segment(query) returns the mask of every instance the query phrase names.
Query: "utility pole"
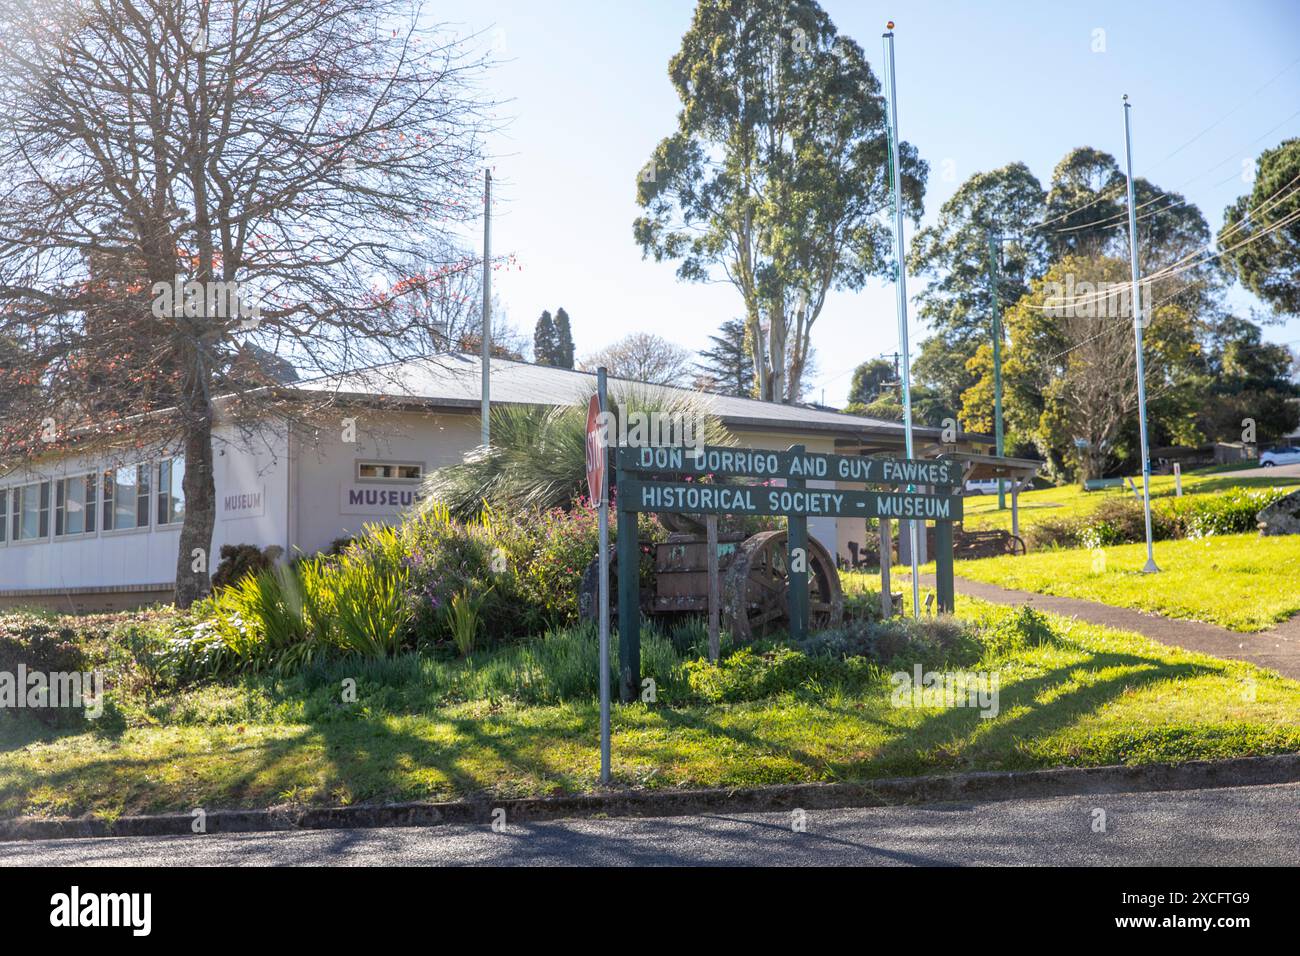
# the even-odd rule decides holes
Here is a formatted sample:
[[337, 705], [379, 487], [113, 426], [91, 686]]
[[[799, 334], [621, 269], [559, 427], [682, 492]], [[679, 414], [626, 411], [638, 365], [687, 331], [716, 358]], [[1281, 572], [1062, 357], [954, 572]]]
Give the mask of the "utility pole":
[[486, 447], [490, 444], [490, 372], [491, 350], [491, 292], [490, 288], [491, 264], [491, 171], [485, 169], [485, 209], [483, 251], [481, 357], [481, 444]]
[[[1002, 336], [1000, 307], [997, 286], [998, 281], [997, 264], [1001, 239], [990, 232], [988, 236], [988, 270], [992, 307], [992, 340], [994, 371], [994, 421], [996, 452], [998, 458], [1004, 457], [1004, 438], [1002, 401], [1003, 395], [1001, 357]], [[1006, 506], [1004, 479], [998, 477], [998, 510], [1005, 510]]]
[[1125, 142], [1132, 292], [1131, 296], [1134, 320], [1141, 456], [1142, 460], [1143, 492], [1147, 557], [1143, 573], [1155, 573], [1160, 571], [1154, 560], [1150, 492], [1150, 460], [1149, 456], [1143, 347], [1143, 323], [1140, 296], [1140, 277], [1136, 225], [1135, 186], [1133, 176], [1130, 119], [1130, 105], [1126, 93], [1124, 97]]
[[[894, 22], [889, 21], [883, 37], [889, 84], [889, 120], [891, 173], [894, 204], [894, 232], [897, 267], [896, 295], [901, 357], [901, 388], [904, 411], [905, 453], [909, 460], [914, 458], [913, 425], [911, 399], [904, 254], [905, 250], [903, 233], [904, 217], [901, 201], [901, 182], [897, 100], [897, 88], [894, 55]], [[918, 520], [908, 520], [914, 618], [920, 619], [918, 533]], [[908, 492], [914, 491], [914, 485], [908, 485]]]

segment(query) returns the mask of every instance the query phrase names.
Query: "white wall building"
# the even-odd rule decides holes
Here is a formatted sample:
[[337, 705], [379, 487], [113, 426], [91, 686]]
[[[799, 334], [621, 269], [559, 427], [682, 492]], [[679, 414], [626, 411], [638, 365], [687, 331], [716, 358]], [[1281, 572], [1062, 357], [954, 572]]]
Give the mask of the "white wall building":
[[[480, 365], [477, 357], [441, 355], [338, 378], [297, 384], [298, 389], [332, 392], [338, 412], [337, 428], [304, 429], [281, 421], [269, 421], [250, 438], [229, 427], [218, 428], [214, 444], [214, 475], [217, 509], [209, 569], [215, 568], [222, 544], [279, 545], [287, 554], [319, 552], [341, 537], [355, 535], [368, 523], [394, 522], [415, 502], [422, 477], [431, 470], [457, 461], [479, 442]], [[181, 488], [184, 460], [167, 447], [134, 456], [56, 455], [0, 474], [0, 606], [43, 605], [62, 610], [91, 610], [171, 600], [185, 500]], [[708, 395], [706, 401], [743, 447], [784, 449], [799, 442], [812, 452], [903, 454], [901, 424], [819, 409]], [[594, 375], [503, 360], [492, 360], [492, 403], [553, 405], [584, 401], [594, 389]], [[832, 552], [847, 557], [849, 540], [864, 541], [863, 519], [812, 518], [808, 530]], [[940, 446], [938, 429], [916, 428], [918, 457], [928, 457], [955, 446]], [[960, 450], [986, 450], [984, 436], [962, 436]], [[652, 386], [610, 379], [611, 397], [623, 389], [646, 390]]]

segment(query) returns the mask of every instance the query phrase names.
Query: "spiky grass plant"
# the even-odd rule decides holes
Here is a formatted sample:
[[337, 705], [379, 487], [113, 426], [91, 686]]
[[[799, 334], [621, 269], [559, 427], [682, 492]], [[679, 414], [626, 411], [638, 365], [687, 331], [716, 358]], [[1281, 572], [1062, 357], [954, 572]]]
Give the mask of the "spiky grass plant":
[[[470, 451], [461, 462], [435, 471], [425, 480], [424, 508], [443, 507], [460, 520], [476, 519], [485, 508], [508, 514], [527, 509], [568, 508], [585, 493], [586, 413], [589, 395], [580, 402], [562, 406], [500, 406], [491, 412], [491, 446]], [[656, 414], [671, 421], [689, 421], [706, 444], [728, 445], [734, 441], [710, 408], [708, 395], [634, 383], [610, 388], [609, 407], [615, 418], [622, 413]]]

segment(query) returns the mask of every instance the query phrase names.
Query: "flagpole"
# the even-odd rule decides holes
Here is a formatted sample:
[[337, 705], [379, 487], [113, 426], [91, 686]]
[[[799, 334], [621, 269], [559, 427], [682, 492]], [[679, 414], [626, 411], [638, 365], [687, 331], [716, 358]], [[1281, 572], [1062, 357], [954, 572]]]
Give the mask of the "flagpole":
[[485, 171], [485, 211], [483, 245], [481, 331], [481, 444], [487, 447], [490, 443], [490, 371], [491, 349], [491, 236], [490, 232], [491, 214], [491, 169]]
[[1149, 455], [1143, 346], [1143, 324], [1140, 294], [1140, 275], [1136, 227], [1135, 189], [1132, 168], [1132, 155], [1130, 121], [1130, 105], [1126, 93], [1123, 98], [1124, 104], [1126, 168], [1132, 290], [1131, 295], [1134, 320], [1139, 417], [1139, 432], [1142, 462], [1143, 492], [1147, 557], [1143, 573], [1155, 573], [1160, 571], [1154, 560], [1150, 492], [1150, 459]]
[[[914, 458], [913, 423], [910, 383], [910, 362], [908, 338], [903, 229], [904, 221], [901, 194], [900, 154], [897, 109], [897, 90], [894, 55], [894, 23], [890, 20], [883, 35], [889, 92], [889, 127], [891, 175], [894, 207], [894, 231], [897, 266], [896, 296], [901, 360], [901, 388], [904, 411], [905, 453], [909, 460]], [[920, 619], [918, 533], [917, 520], [908, 520], [914, 617]], [[908, 485], [908, 492], [915, 491], [914, 486]]]

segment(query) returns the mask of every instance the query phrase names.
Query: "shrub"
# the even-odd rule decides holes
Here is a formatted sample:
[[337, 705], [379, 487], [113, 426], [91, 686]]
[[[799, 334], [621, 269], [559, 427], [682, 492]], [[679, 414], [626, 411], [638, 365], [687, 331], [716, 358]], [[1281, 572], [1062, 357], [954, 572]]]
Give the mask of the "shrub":
[[283, 553], [283, 549], [274, 545], [269, 546], [264, 549], [252, 544], [228, 544], [222, 546], [219, 553], [221, 560], [212, 575], [211, 582], [214, 590], [219, 590], [233, 585], [253, 574], [271, 568]]
[[1075, 548], [1081, 546], [1081, 539], [1086, 527], [1086, 520], [1076, 517], [1046, 518], [1028, 528], [1023, 535], [1028, 549], [1039, 550], [1053, 548]]
[[1178, 527], [1180, 537], [1195, 538], [1217, 535], [1244, 533], [1256, 530], [1258, 512], [1285, 496], [1289, 490], [1276, 488], [1260, 489], [1235, 488], [1219, 494], [1164, 499], [1159, 503], [1161, 512]]
[[[30, 685], [26, 680], [19, 682], [19, 666], [23, 667], [28, 674], [41, 673], [48, 680], [53, 673], [74, 673], [87, 671], [85, 655], [74, 630], [62, 621], [37, 614], [14, 613], [0, 616], [0, 673], [11, 675], [12, 691], [30, 701]], [[81, 712], [65, 707], [56, 707], [43, 703], [34, 707], [11, 711], [7, 708], [0, 709], [0, 716], [26, 714], [49, 726], [72, 724], [82, 720]]]
[[157, 669], [168, 679], [183, 682], [232, 673], [272, 670], [280, 675], [294, 673], [328, 653], [374, 657], [393, 655], [409, 642], [411, 614], [406, 571], [382, 560], [383, 541], [374, 554], [349, 551], [337, 559], [313, 558], [289, 566], [276, 566], [245, 578], [195, 606], [193, 617], [157, 661]]
[[[1250, 532], [1256, 529], [1258, 512], [1287, 493], [1285, 489], [1255, 489], [1236, 488], [1222, 493], [1157, 498], [1152, 500], [1152, 533], [1154, 541]], [[1104, 547], [1145, 541], [1145, 515], [1142, 501], [1126, 496], [1105, 498], [1092, 513], [1082, 516], [1046, 519], [1028, 529], [1025, 536], [1028, 547], [1037, 550], [1048, 548]]]
[[479, 628], [479, 614], [481, 606], [486, 595], [475, 597], [468, 591], [461, 591], [453, 597], [448, 607], [448, 614], [453, 640], [461, 656], [469, 656], [474, 651]]
[[21, 663], [27, 670], [47, 673], [82, 671], [85, 667], [85, 657], [74, 630], [59, 619], [35, 614], [17, 612], [0, 616], [0, 672], [15, 673]]
[[702, 659], [686, 662], [684, 670], [691, 695], [707, 703], [752, 701], [783, 693], [810, 692], [824, 695], [831, 686], [855, 691], [878, 679], [879, 669], [863, 658], [846, 658], [823, 655], [810, 656], [803, 651], [781, 646], [763, 655], [746, 646], [715, 663]]
[[1026, 648], [1042, 646], [1057, 643], [1059, 639], [1045, 615], [1028, 606], [1022, 606], [1012, 613], [1001, 616], [992, 624], [981, 631], [981, 640], [993, 655], [1002, 655], [1012, 653]]
[[828, 655], [841, 658], [862, 657], [882, 666], [897, 667], [920, 663], [932, 670], [951, 665], [961, 665], [978, 660], [984, 653], [976, 628], [949, 616], [939, 616], [919, 619], [896, 617], [881, 621], [852, 621], [839, 628], [825, 630], [811, 636], [799, 645], [806, 653]]

